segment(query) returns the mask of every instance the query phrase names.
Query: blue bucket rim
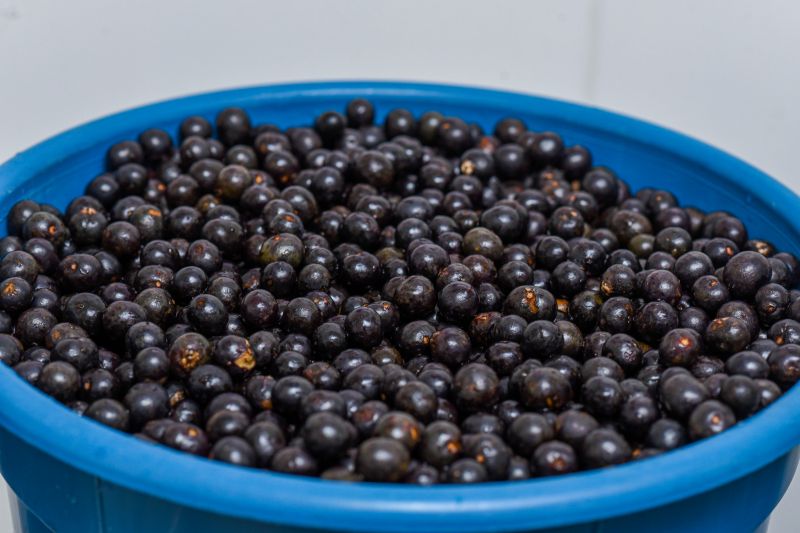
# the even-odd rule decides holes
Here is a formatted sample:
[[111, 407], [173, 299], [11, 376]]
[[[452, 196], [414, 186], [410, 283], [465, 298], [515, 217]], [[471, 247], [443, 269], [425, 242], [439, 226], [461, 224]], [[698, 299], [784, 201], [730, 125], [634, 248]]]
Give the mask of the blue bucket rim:
[[[400, 485], [335, 482], [232, 466], [153, 445], [79, 416], [18, 378], [13, 370], [0, 364], [0, 425], [22, 440], [72, 466], [107, 481], [150, 496], [218, 514], [292, 526], [355, 531], [396, 531], [412, 529], [465, 532], [486, 530], [505, 531], [564, 526], [633, 513], [687, 498], [745, 476], [787, 453], [800, 442], [800, 424], [793, 424], [800, 412], [800, 388], [789, 390], [775, 404], [717, 436], [644, 461], [559, 477], [466, 486], [415, 487]], [[451, 85], [380, 81], [338, 81], [270, 85], [211, 92], [159, 102], [117, 113], [68, 130], [31, 147], [0, 166], [0, 182], [7, 192], [72, 154], [136, 128], [223, 106], [257, 106], [261, 103], [325, 97], [406, 97], [483, 108], [530, 110], [543, 117], [605, 132], [634, 144], [645, 145], [672, 154], [719, 176], [724, 182], [741, 187], [772, 208], [780, 223], [795, 230], [792, 220], [800, 210], [800, 198], [783, 185], [743, 161], [686, 135], [637, 119], [592, 107], [508, 91]]]

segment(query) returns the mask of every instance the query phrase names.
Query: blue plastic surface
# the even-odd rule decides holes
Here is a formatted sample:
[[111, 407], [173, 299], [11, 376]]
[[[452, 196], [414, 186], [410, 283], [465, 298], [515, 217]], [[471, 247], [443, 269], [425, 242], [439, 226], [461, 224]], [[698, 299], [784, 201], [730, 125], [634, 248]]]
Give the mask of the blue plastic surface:
[[[249, 531], [290, 532], [322, 530], [369, 531], [522, 531], [547, 530], [568, 532], [629, 531], [751, 531], [766, 527], [767, 518], [787, 487], [798, 463], [800, 389], [791, 390], [770, 407], [723, 434], [658, 457], [613, 468], [548, 479], [466, 486], [418, 487], [328, 482], [229, 466], [152, 445], [81, 418], [23, 382], [8, 367], [0, 367], [0, 470], [16, 494], [16, 525], [23, 531], [106, 532], [135, 531]], [[592, 108], [520, 94], [451, 86], [377, 82], [337, 82], [258, 87], [182, 98], [117, 114], [62, 133], [16, 156], [0, 168], [0, 217], [20, 198], [29, 197], [63, 206], [103, 169], [104, 151], [111, 142], [132, 138], [145, 127], [163, 127], [175, 133], [179, 120], [193, 113], [211, 117], [222, 107], [234, 105], [246, 108], [256, 122], [271, 122], [283, 126], [306, 124], [314, 113], [341, 108], [350, 97], [367, 96], [376, 103], [380, 118], [392, 107], [404, 106], [417, 114], [433, 109], [460, 116], [489, 128], [502, 116], [513, 115], [524, 119], [533, 130], [557, 130], [567, 142], [589, 145], [597, 163], [612, 167], [634, 187], [659, 186], [675, 192], [683, 205], [729, 210], [741, 217], [754, 237], [768, 238], [784, 250], [800, 253], [800, 198], [748, 164], [690, 138], [644, 122]]]

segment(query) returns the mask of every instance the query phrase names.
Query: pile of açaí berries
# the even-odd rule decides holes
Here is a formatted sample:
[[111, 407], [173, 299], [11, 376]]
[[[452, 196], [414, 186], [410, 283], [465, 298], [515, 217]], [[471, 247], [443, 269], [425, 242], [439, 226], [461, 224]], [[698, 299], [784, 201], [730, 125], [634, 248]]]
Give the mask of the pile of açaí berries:
[[478, 126], [431, 111], [418, 117], [398, 108], [376, 126], [371, 102], [357, 98], [344, 112], [324, 112], [310, 126], [285, 129], [252, 123], [245, 110], [221, 110], [214, 125], [196, 115], [182, 122], [177, 144], [164, 130], [150, 129], [107, 150], [107, 167], [64, 212], [29, 199], [16, 204], [8, 215], [8, 236], [0, 241], [0, 358], [29, 382], [88, 418], [179, 450], [235, 464], [332, 479], [404, 482], [422, 484], [515, 480], [607, 466], [652, 456], [718, 433], [769, 405], [800, 377], [800, 293], [794, 290], [799, 262], [764, 241], [750, 239], [741, 221], [728, 213], [682, 208], [668, 191], [644, 189], [635, 194], [609, 169], [595, 166], [586, 147], [565, 145], [556, 133], [530, 131], [519, 119], [503, 118], [489, 135]]

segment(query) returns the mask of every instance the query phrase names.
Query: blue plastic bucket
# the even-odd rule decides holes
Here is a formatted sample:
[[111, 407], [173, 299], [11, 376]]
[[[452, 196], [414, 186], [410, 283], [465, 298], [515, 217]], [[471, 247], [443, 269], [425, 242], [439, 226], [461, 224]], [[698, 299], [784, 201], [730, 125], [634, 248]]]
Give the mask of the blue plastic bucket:
[[[797, 465], [800, 436], [800, 388], [789, 391], [773, 405], [721, 435], [651, 459], [607, 469], [522, 482], [424, 488], [407, 486], [329, 482], [225, 465], [149, 444], [80, 417], [17, 378], [12, 370], [0, 365], [0, 470], [14, 492], [15, 524], [21, 531], [98, 532], [145, 531], [191, 532], [396, 531], [561, 531], [566, 532], [721, 531], [732, 532], [765, 529], [768, 517], [788, 486]], [[0, 203], [3, 216], [14, 202], [26, 196], [64, 207], [102, 168], [107, 145], [131, 137], [147, 127], [162, 127], [175, 132], [180, 119], [195, 113], [211, 118], [223, 106], [242, 106], [257, 120], [287, 126], [306, 124], [315, 113], [341, 108], [355, 96], [369, 96], [376, 104], [380, 115], [400, 105], [418, 114], [433, 108], [491, 128], [498, 118], [509, 115], [520, 117], [533, 129], [558, 131], [568, 142], [589, 145], [597, 163], [611, 166], [635, 188], [655, 185], [674, 191], [684, 205], [730, 210], [742, 218], [753, 236], [767, 238], [783, 249], [800, 254], [800, 199], [785, 187], [743, 162], [709, 146], [663, 128], [593, 108], [513, 93], [451, 86], [373, 82], [334, 82], [260, 87], [181, 98], [120, 113], [62, 133], [22, 153], [0, 167], [0, 184], [5, 194]]]

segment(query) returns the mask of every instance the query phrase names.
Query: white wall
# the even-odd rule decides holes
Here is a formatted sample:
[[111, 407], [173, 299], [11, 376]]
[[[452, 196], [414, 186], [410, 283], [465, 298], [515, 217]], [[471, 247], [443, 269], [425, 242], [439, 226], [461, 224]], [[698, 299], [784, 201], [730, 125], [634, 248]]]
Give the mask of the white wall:
[[[233, 1], [145, 0], [134, 2], [91, 0], [0, 0], [0, 161], [55, 132], [106, 113], [167, 97], [219, 88], [282, 81], [345, 78], [361, 78], [442, 81], [509, 88], [593, 104], [649, 119], [705, 140], [742, 157], [799, 191], [800, 178], [795, 167], [800, 107], [793, 101], [800, 83], [799, 44], [800, 3], [790, 1], [702, 1], [638, 2], [633, 0], [513, 1], [292, 1]], [[800, 484], [796, 483], [773, 517], [771, 532], [779, 533], [800, 530]], [[0, 531], [10, 522], [0, 515]]]

